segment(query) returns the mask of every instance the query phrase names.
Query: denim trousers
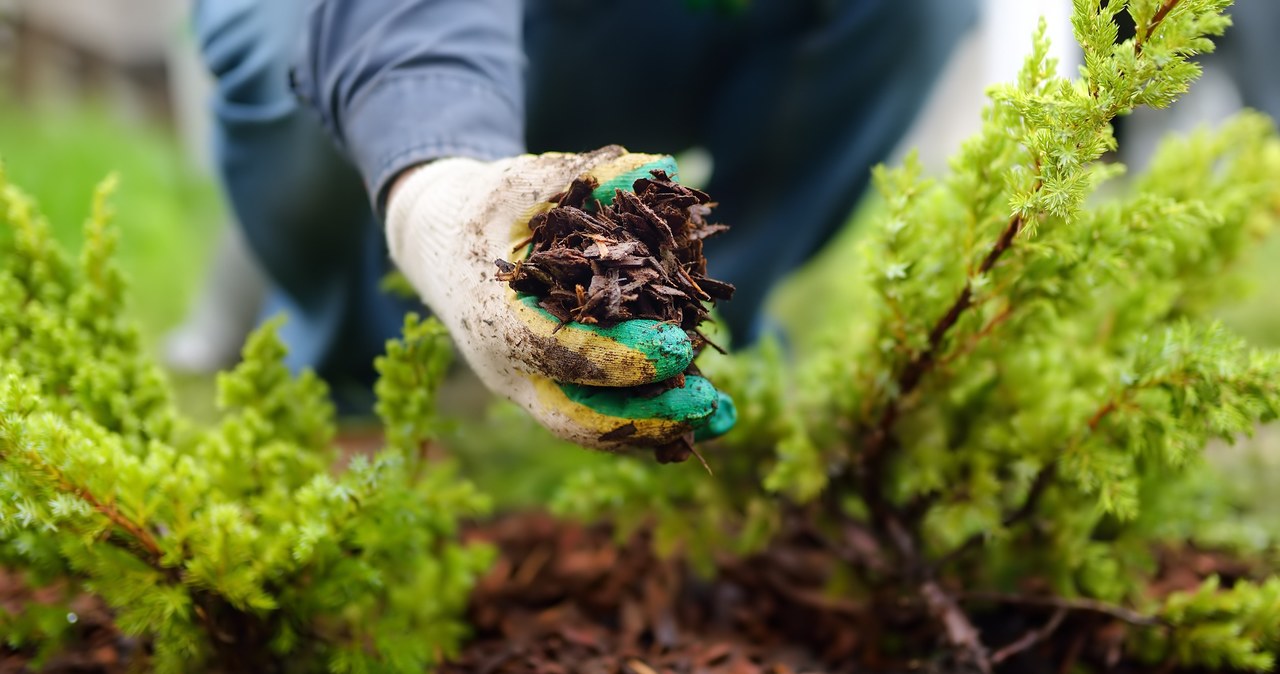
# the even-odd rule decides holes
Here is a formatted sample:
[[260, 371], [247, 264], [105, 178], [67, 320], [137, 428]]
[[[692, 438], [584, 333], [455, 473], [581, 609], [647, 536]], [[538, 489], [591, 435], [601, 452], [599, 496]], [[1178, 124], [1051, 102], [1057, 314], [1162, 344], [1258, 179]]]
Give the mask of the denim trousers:
[[[732, 229], [706, 245], [711, 275], [737, 285], [735, 298], [719, 308], [735, 345], [749, 344], [759, 336], [761, 307], [772, 285], [815, 253], [841, 228], [867, 185], [871, 166], [884, 160], [909, 127], [956, 43], [976, 18], [975, 0], [752, 0], [736, 14], [692, 9], [688, 0], [530, 0], [523, 5], [526, 70], [526, 146], [528, 151], [585, 151], [616, 142], [634, 151], [674, 154], [698, 145], [711, 155], [714, 170], [705, 188], [719, 204], [712, 215]], [[283, 333], [291, 369], [312, 368], [334, 386], [365, 386], [373, 379], [372, 361], [417, 303], [381, 291], [379, 282], [391, 270], [380, 226], [359, 174], [288, 85], [307, 0], [199, 0], [193, 19], [204, 59], [215, 77], [215, 151], [225, 194], [273, 288], [264, 312], [289, 314]]]

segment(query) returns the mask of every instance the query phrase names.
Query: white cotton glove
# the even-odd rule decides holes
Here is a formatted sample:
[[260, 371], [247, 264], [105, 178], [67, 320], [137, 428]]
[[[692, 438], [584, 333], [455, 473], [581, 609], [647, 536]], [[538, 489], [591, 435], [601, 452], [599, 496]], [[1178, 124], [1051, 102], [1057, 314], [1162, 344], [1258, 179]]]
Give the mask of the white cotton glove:
[[591, 153], [527, 155], [490, 162], [459, 158], [441, 159], [411, 170], [398, 180], [390, 195], [386, 229], [391, 256], [431, 310], [446, 325], [463, 357], [489, 389], [525, 407], [539, 422], [561, 438], [599, 449], [665, 445], [694, 430], [702, 437], [718, 435], [731, 427], [735, 416], [731, 401], [702, 377], [686, 376], [684, 386], [644, 397], [629, 388], [675, 377], [685, 371], [693, 356], [691, 342], [680, 327], [651, 320], [632, 320], [607, 328], [572, 323], [556, 331], [557, 321], [530, 297], [521, 297], [496, 278], [495, 259], [514, 260], [526, 254], [519, 242], [528, 240], [530, 217], [553, 206], [548, 199], [565, 190], [574, 179], [591, 175], [600, 185], [596, 193], [613, 195], [613, 188], [630, 190], [633, 182], [658, 167], [675, 176], [674, 161], [669, 157], [628, 153], [615, 145]]

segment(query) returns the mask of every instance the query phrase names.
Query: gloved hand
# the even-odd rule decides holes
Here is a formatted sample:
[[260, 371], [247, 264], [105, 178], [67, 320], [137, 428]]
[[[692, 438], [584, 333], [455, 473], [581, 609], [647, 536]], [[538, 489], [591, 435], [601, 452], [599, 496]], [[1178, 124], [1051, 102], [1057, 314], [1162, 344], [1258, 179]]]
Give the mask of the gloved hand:
[[566, 189], [574, 179], [590, 175], [600, 183], [596, 194], [608, 204], [616, 188], [630, 190], [633, 182], [658, 167], [675, 176], [675, 163], [671, 157], [628, 153], [615, 145], [591, 153], [527, 155], [491, 162], [460, 158], [440, 159], [403, 174], [390, 192], [386, 230], [391, 256], [436, 316], [446, 325], [464, 358], [488, 388], [526, 408], [538, 421], [559, 437], [590, 447], [610, 450], [668, 444], [692, 430], [702, 439], [728, 431], [736, 417], [732, 401], [700, 376], [686, 376], [684, 385], [647, 398], [631, 388], [681, 375], [693, 357], [691, 342], [681, 327], [650, 320], [631, 320], [609, 328], [573, 323], [555, 331], [558, 321], [538, 306], [536, 298], [519, 296], [504, 283], [495, 280], [497, 259], [511, 260], [527, 253], [513, 248], [528, 238], [530, 217], [552, 206], [547, 200]]

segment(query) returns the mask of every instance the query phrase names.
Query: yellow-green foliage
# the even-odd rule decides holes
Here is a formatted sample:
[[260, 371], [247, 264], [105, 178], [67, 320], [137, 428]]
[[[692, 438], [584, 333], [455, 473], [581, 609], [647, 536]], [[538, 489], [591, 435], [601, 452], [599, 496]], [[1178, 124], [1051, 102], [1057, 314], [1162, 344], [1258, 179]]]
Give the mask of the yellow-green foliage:
[[[390, 446], [372, 457], [355, 456], [338, 472], [332, 411], [324, 385], [310, 373], [294, 378], [283, 365], [284, 350], [271, 323], [249, 338], [241, 365], [218, 377], [220, 424], [201, 428], [178, 415], [166, 379], [142, 351], [136, 328], [124, 317], [124, 283], [112, 260], [116, 232], [108, 225], [110, 180], [97, 193], [78, 262], [56, 246], [34, 203], [0, 177], [0, 495], [0, 561], [22, 569], [34, 584], [61, 579], [107, 600], [122, 631], [149, 639], [156, 671], [188, 672], [216, 664], [229, 671], [422, 671], [455, 649], [466, 630], [459, 618], [474, 578], [488, 565], [489, 550], [457, 543], [457, 518], [485, 511], [488, 502], [446, 465], [424, 465], [421, 449], [435, 434], [434, 398], [449, 356], [445, 331], [434, 321], [407, 320], [404, 335], [380, 361], [379, 410], [389, 430]], [[57, 642], [59, 610], [36, 606], [0, 619], [0, 627], [11, 646]]]
[[[1227, 28], [1226, 0], [1075, 0], [1073, 26], [1086, 58], [1077, 79], [1058, 77], [1042, 25], [1018, 81], [993, 88], [981, 131], [966, 143], [940, 179], [925, 179], [915, 161], [875, 174], [884, 208], [861, 241], [862, 260], [831, 268], [815, 287], [862, 300], [858, 305], [826, 307], [826, 345], [784, 358], [748, 354], [707, 368], [737, 399], [742, 429], [708, 452], [710, 462], [753, 463], [754, 470], [707, 480], [712, 486], [683, 488], [684, 547], [695, 551], [724, 539], [702, 531], [735, 526], [758, 545], [787, 501], [804, 503], [830, 527], [853, 521], [872, 533], [893, 561], [891, 573], [854, 568], [873, 589], [863, 600], [900, 596], [921, 606], [919, 587], [943, 581], [974, 591], [1017, 592], [1026, 579], [1039, 579], [1061, 598], [1086, 597], [1135, 609], [1152, 618], [1136, 628], [1129, 654], [1158, 659], [1171, 652], [1184, 663], [1266, 670], [1280, 647], [1280, 600], [1276, 579], [1154, 600], [1147, 594], [1159, 545], [1199, 541], [1230, 513], [1202, 452], [1212, 438], [1231, 440], [1280, 415], [1280, 353], [1252, 348], [1205, 315], [1232, 285], [1232, 264], [1272, 228], [1280, 209], [1280, 144], [1270, 119], [1248, 112], [1221, 128], [1166, 142], [1148, 170], [1125, 180], [1123, 166], [1097, 163], [1116, 144], [1109, 122], [1139, 105], [1166, 107], [1200, 74], [1192, 56], [1212, 49], [1210, 38]], [[658, 477], [651, 466], [578, 477], [562, 502], [574, 514], [623, 513], [655, 497], [630, 485], [681, 484], [698, 476]], [[1127, 7], [1138, 25], [1137, 37], [1118, 43], [1114, 16]], [[945, 634], [975, 662], [982, 654], [958, 630]], [[957, 615], [930, 604], [925, 617], [954, 626]], [[752, 385], [762, 371], [780, 382], [767, 390]], [[1103, 196], [1097, 188], [1109, 179], [1123, 184]]]

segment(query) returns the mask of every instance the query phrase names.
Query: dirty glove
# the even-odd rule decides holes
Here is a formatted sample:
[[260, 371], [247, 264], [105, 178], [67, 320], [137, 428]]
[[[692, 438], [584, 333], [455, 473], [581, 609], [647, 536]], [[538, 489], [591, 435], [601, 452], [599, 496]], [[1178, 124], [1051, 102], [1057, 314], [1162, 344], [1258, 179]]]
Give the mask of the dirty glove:
[[446, 325], [464, 358], [489, 389], [521, 405], [556, 436], [590, 447], [613, 450], [626, 447], [666, 445], [693, 430], [700, 439], [725, 433], [736, 419], [731, 400], [700, 376], [686, 376], [684, 385], [656, 395], [642, 395], [632, 388], [681, 375], [693, 359], [692, 345], [681, 327], [652, 320], [630, 320], [608, 328], [574, 322], [556, 331], [559, 321], [537, 305], [537, 298], [521, 296], [496, 278], [495, 260], [521, 258], [527, 251], [514, 249], [529, 237], [530, 217], [551, 207], [549, 199], [579, 177], [590, 176], [598, 180], [597, 197], [610, 202], [615, 189], [630, 190], [633, 182], [656, 168], [675, 176], [675, 163], [670, 157], [629, 153], [612, 145], [592, 153], [527, 155], [490, 162], [461, 158], [441, 159], [411, 170], [400, 178], [390, 194], [386, 230], [391, 256], [436, 316]]

